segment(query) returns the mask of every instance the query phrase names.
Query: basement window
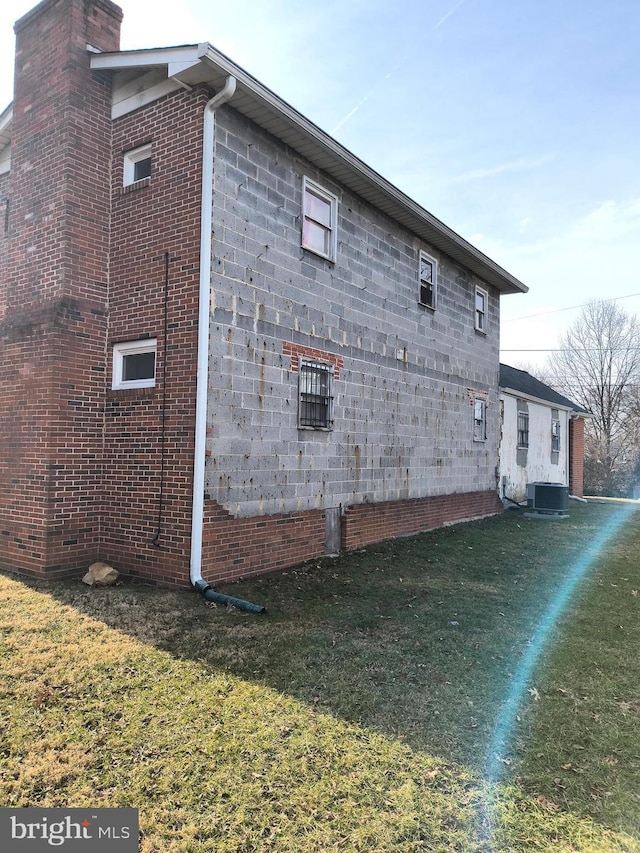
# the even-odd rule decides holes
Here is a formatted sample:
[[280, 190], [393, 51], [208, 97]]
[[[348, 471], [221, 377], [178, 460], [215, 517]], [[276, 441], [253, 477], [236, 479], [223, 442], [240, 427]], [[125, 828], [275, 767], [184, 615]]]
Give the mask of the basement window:
[[487, 405], [485, 399], [474, 399], [474, 428], [473, 441], [485, 441], [487, 436], [486, 427], [486, 411]]
[[332, 429], [332, 407], [333, 365], [311, 361], [302, 361], [299, 370], [299, 393], [298, 424], [300, 428], [323, 429]]
[[302, 247], [335, 263], [337, 247], [337, 216], [338, 198], [305, 176], [303, 180], [303, 206]]
[[155, 387], [157, 342], [155, 338], [115, 344], [113, 348], [113, 372], [112, 389]]
[[419, 262], [419, 303], [432, 309], [436, 309], [437, 276], [438, 272], [438, 265], [437, 260], [429, 255], [425, 251], [420, 251]]
[[475, 329], [486, 334], [487, 326], [488, 295], [487, 291], [479, 287], [476, 287], [475, 292]]
[[150, 177], [151, 173], [151, 169], [152, 147], [150, 143], [139, 148], [130, 151], [124, 154], [123, 175], [123, 186], [129, 186]]

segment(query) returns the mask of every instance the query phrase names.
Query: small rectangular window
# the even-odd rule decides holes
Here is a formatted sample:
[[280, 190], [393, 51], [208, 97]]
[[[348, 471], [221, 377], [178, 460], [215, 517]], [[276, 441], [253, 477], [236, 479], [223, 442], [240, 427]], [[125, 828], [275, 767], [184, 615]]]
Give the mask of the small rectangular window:
[[474, 441], [482, 441], [486, 440], [486, 401], [482, 399], [474, 399], [474, 433], [473, 437]]
[[337, 234], [337, 197], [304, 176], [303, 181], [303, 206], [302, 247], [332, 261], [336, 260]]
[[519, 448], [528, 448], [529, 444], [529, 413], [522, 411], [518, 411], [517, 418], [517, 439]]
[[553, 409], [552, 412], [551, 437], [551, 448], [553, 452], [560, 452], [560, 423], [558, 410]]
[[112, 389], [151, 387], [155, 386], [157, 342], [155, 338], [115, 344], [113, 348], [113, 368]]
[[123, 186], [129, 186], [151, 176], [152, 150], [151, 143], [137, 148], [124, 154], [123, 175]]
[[436, 306], [438, 264], [437, 260], [429, 255], [425, 251], [420, 251], [419, 262], [419, 303], [435, 310]]
[[475, 294], [475, 329], [486, 334], [487, 324], [488, 292], [479, 287], [476, 287]]
[[299, 374], [299, 407], [298, 422], [300, 427], [320, 429], [330, 429], [332, 425], [332, 396], [333, 366], [324, 363], [304, 361], [300, 363]]

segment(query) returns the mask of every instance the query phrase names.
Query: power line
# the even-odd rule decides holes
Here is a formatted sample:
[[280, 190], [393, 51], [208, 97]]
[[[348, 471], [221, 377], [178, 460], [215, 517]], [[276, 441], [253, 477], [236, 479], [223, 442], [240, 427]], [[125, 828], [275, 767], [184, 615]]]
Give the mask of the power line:
[[[585, 348], [563, 347], [565, 348], [525, 349], [516, 349], [500, 348], [501, 353], [529, 353], [533, 352], [546, 353], [556, 352], [597, 353], [603, 351], [600, 347], [589, 348]], [[640, 351], [640, 347], [629, 347], [624, 349], [623, 353], [637, 352]]]
[[[534, 318], [576, 309], [579, 308], [586, 307], [590, 302], [586, 302], [577, 305], [556, 309], [552, 309], [534, 314], [501, 320], [505, 323]], [[635, 293], [604, 300], [607, 301], [618, 301], [629, 298], [640, 296], [640, 293]]]

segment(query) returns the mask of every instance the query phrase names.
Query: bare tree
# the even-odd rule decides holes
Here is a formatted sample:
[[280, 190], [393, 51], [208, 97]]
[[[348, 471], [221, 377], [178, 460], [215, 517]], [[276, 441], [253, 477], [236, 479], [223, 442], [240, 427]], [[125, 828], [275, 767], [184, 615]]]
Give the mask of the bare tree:
[[626, 491], [639, 456], [637, 420], [638, 383], [640, 378], [640, 328], [636, 315], [628, 315], [615, 301], [599, 300], [588, 303], [560, 342], [560, 351], [552, 355], [549, 361], [553, 376], [553, 385], [566, 396], [590, 411], [594, 417], [586, 421], [585, 450], [585, 486], [597, 494], [620, 494]]

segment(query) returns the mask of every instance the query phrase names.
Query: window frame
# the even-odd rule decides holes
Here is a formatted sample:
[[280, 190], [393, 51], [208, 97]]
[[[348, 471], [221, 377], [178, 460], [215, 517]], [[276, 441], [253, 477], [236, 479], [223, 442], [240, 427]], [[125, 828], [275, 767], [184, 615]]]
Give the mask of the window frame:
[[561, 447], [561, 423], [558, 410], [552, 410], [551, 431], [551, 449], [552, 453], [560, 453]]
[[530, 433], [529, 428], [529, 411], [517, 410], [517, 449], [528, 449], [529, 445], [529, 437]]
[[[439, 265], [437, 259], [425, 251], [420, 249], [418, 261], [418, 270], [419, 304], [435, 311], [437, 306]], [[432, 281], [429, 282], [423, 278], [422, 271], [423, 259], [432, 265]], [[422, 297], [423, 295], [423, 287], [428, 287], [429, 283], [431, 287], [432, 297], [431, 302], [424, 301]]]
[[[302, 194], [302, 214], [301, 247], [335, 264], [337, 253], [338, 197], [308, 177], [303, 175]], [[329, 226], [311, 215], [307, 201], [309, 196], [313, 196], [317, 199], [328, 204], [330, 209]], [[322, 251], [312, 244], [308, 237], [308, 223], [311, 223], [318, 228], [323, 229], [328, 236], [328, 251]]]
[[[481, 397], [476, 397], [473, 401], [473, 411], [474, 415], [473, 426], [473, 442], [484, 442], [487, 438], [487, 400]], [[480, 412], [480, 417], [477, 416]]]
[[[298, 367], [298, 408], [297, 421], [298, 429], [311, 430], [330, 431], [333, 427], [333, 394], [335, 369], [333, 364], [316, 359], [301, 358]], [[326, 394], [321, 394], [308, 390], [304, 390], [305, 377], [311, 377], [310, 371], [322, 372], [326, 378]], [[319, 423], [311, 422], [318, 419], [303, 415], [303, 408], [306, 404], [313, 406], [325, 406], [324, 416]], [[303, 399], [304, 395], [316, 399]], [[319, 404], [318, 398], [322, 398]]]
[[[483, 334], [487, 334], [488, 304], [489, 296], [487, 290], [476, 284], [475, 290], [474, 303], [474, 324], [475, 330]], [[478, 297], [481, 296], [483, 300], [483, 309], [479, 311], [478, 304]]]
[[[122, 390], [132, 388], [148, 388], [155, 387], [157, 374], [157, 338], [147, 338], [138, 340], [116, 343], [113, 346], [112, 375], [112, 390]], [[153, 376], [134, 380], [127, 380], [123, 378], [125, 372], [124, 368], [126, 356], [146, 354], [153, 351], [154, 357], [154, 369]]]
[[123, 159], [123, 186], [125, 187], [137, 184], [146, 179], [151, 175], [135, 179], [135, 169], [138, 164], [148, 159], [150, 162], [150, 173], [152, 164], [152, 143], [148, 143], [144, 145], [126, 152]]

